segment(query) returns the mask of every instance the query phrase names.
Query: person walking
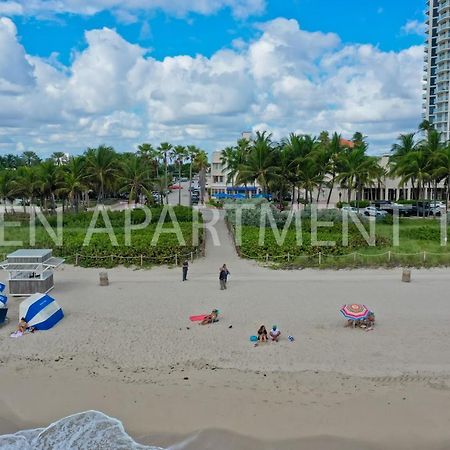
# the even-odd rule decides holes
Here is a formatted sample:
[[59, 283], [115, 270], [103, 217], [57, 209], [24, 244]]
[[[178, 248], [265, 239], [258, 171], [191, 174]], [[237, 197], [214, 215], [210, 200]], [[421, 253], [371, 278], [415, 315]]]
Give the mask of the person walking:
[[189, 265], [188, 261], [186, 259], [183, 263], [182, 268], [182, 281], [186, 281], [187, 280], [187, 276]]
[[227, 288], [227, 278], [230, 273], [227, 268], [226, 264], [222, 264], [224, 265], [219, 269], [220, 273], [219, 271], [220, 290], [226, 290]]

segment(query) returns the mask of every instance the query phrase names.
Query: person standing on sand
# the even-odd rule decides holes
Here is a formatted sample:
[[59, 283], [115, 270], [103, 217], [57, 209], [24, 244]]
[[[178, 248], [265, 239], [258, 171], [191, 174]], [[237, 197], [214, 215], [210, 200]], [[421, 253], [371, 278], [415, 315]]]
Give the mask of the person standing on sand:
[[222, 264], [224, 265], [218, 270], [220, 271], [219, 274], [220, 290], [226, 290], [227, 288], [227, 278], [230, 273], [227, 268], [226, 264]]
[[186, 281], [187, 280], [187, 276], [189, 264], [187, 260], [186, 259], [183, 263], [182, 268], [182, 281]]

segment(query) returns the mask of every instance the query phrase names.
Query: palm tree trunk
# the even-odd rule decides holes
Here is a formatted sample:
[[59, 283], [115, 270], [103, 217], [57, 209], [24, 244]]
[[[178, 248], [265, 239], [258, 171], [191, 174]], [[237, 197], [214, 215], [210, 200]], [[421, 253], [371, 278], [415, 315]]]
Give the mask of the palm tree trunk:
[[204, 200], [205, 182], [205, 170], [206, 169], [202, 168], [199, 175], [200, 181], [200, 198], [201, 204], [204, 204]]
[[327, 204], [326, 205], [328, 209], [329, 205], [331, 198], [334, 187], [334, 182], [335, 176], [333, 173], [333, 175], [330, 188], [329, 191], [327, 200]]
[[167, 174], [168, 176], [167, 158], [167, 153], [165, 153], [164, 156], [165, 175], [165, 179], [164, 184], [165, 192], [166, 204], [168, 204], [168, 193], [167, 195], [168, 187], [168, 181]]
[[179, 178], [178, 182], [180, 189], [178, 190], [179, 192], [179, 197], [178, 204], [181, 205], [181, 159], [179, 162]]
[[445, 203], [446, 210], [446, 214], [448, 213], [448, 209], [449, 195], [450, 178], [450, 174], [448, 174], [447, 179], [446, 196], [446, 205]]
[[190, 161], [189, 178], [189, 205], [192, 206], [192, 156]]

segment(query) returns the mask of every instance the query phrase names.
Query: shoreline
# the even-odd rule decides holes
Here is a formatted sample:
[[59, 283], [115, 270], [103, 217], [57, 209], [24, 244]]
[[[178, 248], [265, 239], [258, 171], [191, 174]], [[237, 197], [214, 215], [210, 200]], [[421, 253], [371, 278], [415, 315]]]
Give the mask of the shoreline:
[[[235, 434], [242, 440], [252, 442], [259, 440], [266, 443], [276, 442], [279, 449], [291, 442], [320, 442], [324, 439], [345, 444], [363, 442], [374, 448], [432, 448], [447, 438], [447, 418], [450, 401], [450, 376], [424, 377], [426, 376], [363, 378], [332, 373], [314, 372], [280, 374], [219, 369], [213, 370], [180, 369], [172, 372], [153, 373], [146, 382], [124, 381], [130, 375], [126, 373], [107, 378], [93, 375], [84, 370], [42, 368], [31, 372], [21, 371], [11, 374], [11, 370], [0, 369], [1, 382], [9, 388], [2, 394], [0, 405], [0, 423], [3, 434], [25, 429], [44, 427], [66, 416], [89, 410], [97, 410], [122, 421], [127, 433], [134, 437], [137, 442], [154, 445], [171, 445], [200, 431], [197, 443], [214, 436]], [[27, 404], [32, 391], [34, 404], [43, 405], [38, 411]], [[373, 434], [374, 424], [382, 433]], [[428, 423], [427, 428], [422, 427], [425, 416]]]

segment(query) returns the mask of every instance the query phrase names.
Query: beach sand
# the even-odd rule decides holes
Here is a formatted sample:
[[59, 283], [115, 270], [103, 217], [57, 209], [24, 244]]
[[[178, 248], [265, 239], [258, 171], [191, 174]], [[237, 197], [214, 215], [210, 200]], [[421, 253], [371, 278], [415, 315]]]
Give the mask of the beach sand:
[[[86, 410], [99, 410], [122, 421], [127, 431], [139, 441], [167, 447], [189, 436], [193, 441], [181, 448], [220, 448], [335, 449], [442, 449], [450, 447], [450, 300], [450, 275], [447, 269], [413, 271], [411, 284], [401, 282], [401, 270], [306, 271], [274, 271], [237, 258], [228, 242], [219, 247], [208, 246], [208, 256], [191, 265], [188, 282], [181, 282], [181, 269], [156, 268], [151, 270], [109, 269], [110, 286], [99, 287], [98, 270], [65, 266], [55, 274], [56, 286], [52, 293], [64, 310], [66, 318], [52, 330], [10, 340], [15, 322], [0, 329], [0, 434], [48, 424], [63, 417]], [[338, 312], [342, 303], [365, 303], [376, 312], [377, 328], [369, 332], [344, 328], [345, 322]], [[282, 341], [253, 347], [248, 338], [262, 325], [278, 324], [283, 334]], [[220, 309], [220, 323], [203, 327], [189, 321], [189, 315], [207, 313], [214, 308]], [[228, 291], [219, 291], [218, 267], [226, 261], [231, 273]], [[9, 317], [17, 319], [19, 299], [10, 299]], [[295, 342], [289, 342], [286, 335], [294, 335]]]

